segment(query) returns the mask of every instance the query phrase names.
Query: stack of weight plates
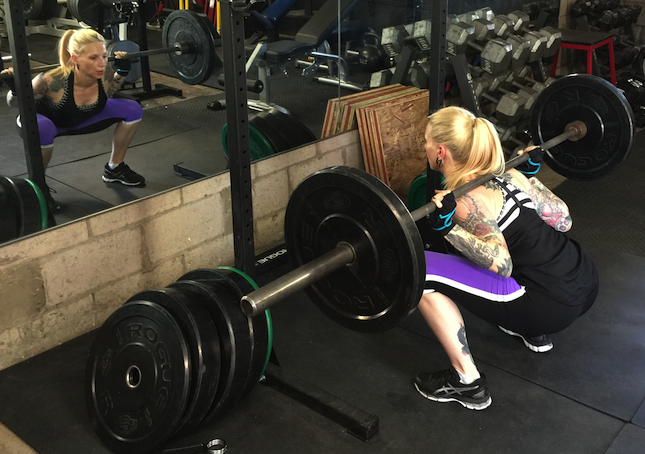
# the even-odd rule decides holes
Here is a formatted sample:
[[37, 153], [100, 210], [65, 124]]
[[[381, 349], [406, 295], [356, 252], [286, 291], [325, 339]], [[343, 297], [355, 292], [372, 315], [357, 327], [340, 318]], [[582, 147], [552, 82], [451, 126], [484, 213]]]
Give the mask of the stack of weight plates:
[[31, 180], [0, 176], [0, 220], [0, 242], [6, 242], [47, 228], [48, 214], [46, 202], [41, 190]]
[[132, 454], [147, 452], [159, 447], [172, 435], [192, 428], [203, 422], [224, 417], [237, 402], [248, 394], [264, 374], [271, 350], [272, 334], [270, 313], [249, 319], [240, 309], [239, 302], [242, 296], [256, 289], [257, 285], [245, 274], [232, 268], [194, 270], [164, 289], [148, 290], [136, 294], [108, 318], [99, 330], [91, 348], [86, 371], [86, 402], [92, 424], [103, 443], [114, 452]]
[[[304, 124], [294, 117], [274, 108], [249, 115], [249, 144], [251, 160], [255, 160], [298, 147], [317, 140], [315, 136]], [[222, 143], [226, 154], [228, 157], [227, 125], [222, 129]]]

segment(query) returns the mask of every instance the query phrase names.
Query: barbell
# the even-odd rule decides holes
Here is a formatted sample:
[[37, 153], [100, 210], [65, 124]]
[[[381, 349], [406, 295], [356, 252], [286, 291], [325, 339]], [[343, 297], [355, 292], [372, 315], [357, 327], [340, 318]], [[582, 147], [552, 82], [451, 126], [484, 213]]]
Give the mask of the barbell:
[[[348, 328], [362, 332], [380, 332], [394, 327], [416, 308], [424, 287], [425, 263], [423, 243], [416, 223], [436, 209], [432, 201], [411, 213], [389, 187], [368, 173], [354, 168], [340, 166], [321, 170], [303, 180], [290, 196], [285, 217], [285, 241], [294, 270], [243, 297], [240, 304], [245, 315], [254, 316], [296, 291], [305, 290], [310, 299], [331, 319]], [[632, 145], [634, 133], [634, 118], [630, 105], [617, 88], [599, 77], [586, 75], [571, 75], [559, 79], [541, 93], [535, 105], [531, 119], [531, 130], [534, 140], [547, 151], [545, 158], [550, 167], [572, 178], [587, 180], [607, 175], [626, 159]], [[478, 177], [453, 191], [457, 198], [495, 177], [490, 174]], [[506, 170], [513, 168], [529, 159], [527, 153], [507, 161]]]
[[[189, 10], [176, 10], [169, 14], [164, 24], [162, 35], [162, 48], [129, 53], [125, 58], [131, 60], [165, 53], [170, 68], [177, 78], [186, 84], [193, 85], [205, 82], [212, 74], [216, 67], [221, 67], [222, 63], [215, 51], [217, 33], [212, 23], [205, 15]], [[42, 72], [57, 68], [60, 65], [46, 65], [30, 69], [33, 73]], [[0, 86], [2, 81], [13, 77], [12, 74], [0, 75]], [[112, 55], [108, 57], [108, 61], [112, 62], [117, 59]], [[0, 65], [0, 71], [4, 68]]]

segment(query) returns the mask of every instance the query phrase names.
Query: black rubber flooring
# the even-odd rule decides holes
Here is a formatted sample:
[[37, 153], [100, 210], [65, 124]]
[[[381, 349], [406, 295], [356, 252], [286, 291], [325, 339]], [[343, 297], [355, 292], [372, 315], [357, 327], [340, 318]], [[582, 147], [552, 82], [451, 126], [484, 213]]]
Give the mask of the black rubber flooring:
[[[272, 308], [275, 350], [282, 369], [380, 418], [380, 432], [366, 444], [347, 433], [342, 427], [261, 383], [222, 420], [206, 424], [170, 440], [167, 446], [184, 446], [222, 437], [232, 452], [277, 454], [286, 452], [339, 453], [548, 453], [585, 454], [602, 453], [641, 454], [645, 445], [645, 336], [642, 306], [644, 258], [594, 246], [588, 250], [600, 269], [602, 285], [598, 300], [591, 310], [568, 329], [552, 336], [556, 348], [547, 354], [537, 354], [490, 325], [465, 313], [469, 342], [480, 369], [487, 375], [493, 400], [492, 406], [480, 412], [466, 410], [456, 403], [435, 403], [422, 398], [410, 385], [414, 372], [448, 367], [446, 356], [417, 311], [396, 328], [383, 334], [369, 335], [352, 332], [329, 321], [303, 294], [297, 294]], [[0, 372], [0, 420], [41, 454], [109, 452], [96, 437], [86, 415], [83, 391], [86, 358], [94, 333], [90, 333], [24, 362]]]

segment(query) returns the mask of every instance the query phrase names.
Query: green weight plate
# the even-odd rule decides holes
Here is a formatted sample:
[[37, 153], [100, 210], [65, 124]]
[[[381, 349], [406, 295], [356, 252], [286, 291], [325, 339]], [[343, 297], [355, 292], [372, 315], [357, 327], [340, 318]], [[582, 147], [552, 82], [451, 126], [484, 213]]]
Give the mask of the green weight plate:
[[[256, 128], [253, 125], [249, 124], [249, 146], [250, 156], [252, 161], [273, 155], [275, 152], [274, 148], [264, 135]], [[228, 158], [229, 155], [227, 137], [227, 124], [225, 124], [222, 130], [222, 142], [225, 153]]]
[[174, 288], [170, 287], [162, 289], [142, 291], [131, 297], [129, 301], [149, 301], [160, 305], [170, 312], [180, 325], [188, 344], [191, 357], [192, 370], [191, 389], [189, 396], [186, 413], [181, 423], [181, 429], [194, 427], [200, 423], [207, 413], [215, 397], [220, 376], [221, 354], [217, 328], [210, 314], [201, 302], [190, 293], [185, 292], [182, 287]]
[[531, 131], [534, 143], [540, 144], [562, 133], [567, 124], [576, 120], [582, 120], [587, 126], [587, 135], [578, 141], [566, 141], [546, 151], [545, 160], [552, 169], [565, 177], [576, 180], [594, 180], [608, 175], [627, 158], [634, 140], [634, 115], [631, 107], [620, 91], [609, 82], [599, 77], [585, 74], [574, 74], [558, 79], [541, 92], [534, 105], [531, 120]]
[[151, 451], [158, 447], [174, 433], [182, 421], [188, 402], [191, 385], [191, 358], [190, 349], [179, 324], [169, 311], [158, 304], [146, 301], [131, 301], [122, 306], [109, 317], [98, 331], [91, 347], [86, 372], [85, 392], [87, 409], [93, 426], [102, 442], [112, 451], [125, 454], [133, 454]]
[[219, 61], [215, 51], [215, 37], [211, 27], [210, 29], [198, 13], [188, 10], [175, 10], [166, 19], [162, 32], [162, 47], [171, 49], [176, 43], [183, 42], [189, 45], [189, 52], [178, 55], [174, 52], [166, 54], [168, 64], [175, 75], [183, 82], [190, 85], [203, 83], [211, 76], [216, 65]]
[[427, 174], [423, 173], [415, 178], [412, 182], [408, 190], [407, 204], [410, 211], [413, 211], [425, 205], [426, 205], [427, 195]]
[[329, 318], [350, 329], [361, 332], [383, 332], [395, 326], [417, 307], [424, 286], [425, 260], [422, 240], [417, 227], [408, 210], [396, 194], [376, 177], [355, 168], [337, 166], [314, 173], [301, 182], [290, 197], [285, 216], [285, 238], [289, 256], [295, 269], [329, 252], [341, 242], [349, 243], [357, 253], [354, 262], [334, 272], [305, 289], [307, 295]]

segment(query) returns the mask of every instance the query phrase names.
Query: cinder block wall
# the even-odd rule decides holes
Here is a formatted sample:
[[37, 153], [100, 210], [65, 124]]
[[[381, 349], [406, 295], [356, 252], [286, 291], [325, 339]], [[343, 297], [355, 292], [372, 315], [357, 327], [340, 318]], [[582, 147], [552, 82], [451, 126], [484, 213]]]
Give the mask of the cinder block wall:
[[[47, 350], [100, 326], [110, 314], [136, 293], [145, 289], [165, 287], [187, 272], [197, 268], [234, 264], [234, 257], [229, 174], [224, 173], [90, 216], [2, 246], [0, 250], [0, 370]], [[284, 214], [290, 194], [300, 181], [313, 172], [332, 165], [347, 165], [364, 169], [358, 131], [350, 131], [252, 164], [254, 225], [256, 253], [260, 253], [283, 243]]]

